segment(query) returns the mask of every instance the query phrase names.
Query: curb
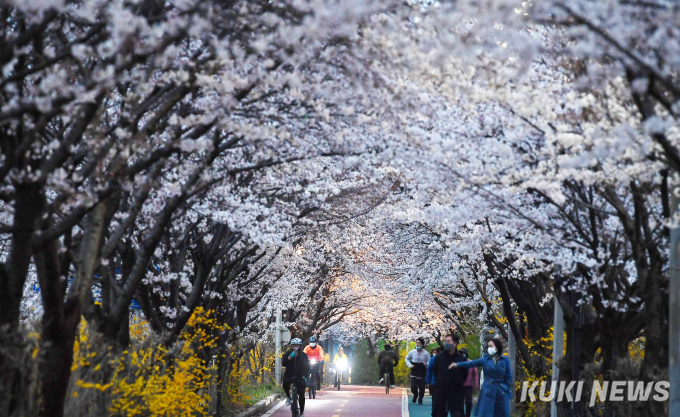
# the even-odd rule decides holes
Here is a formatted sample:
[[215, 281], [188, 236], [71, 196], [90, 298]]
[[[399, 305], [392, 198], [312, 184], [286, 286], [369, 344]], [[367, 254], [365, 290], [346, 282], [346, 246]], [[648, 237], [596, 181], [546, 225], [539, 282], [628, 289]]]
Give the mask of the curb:
[[408, 407], [408, 401], [409, 403], [407, 389], [403, 388], [402, 391], [402, 400], [401, 404], [402, 406], [401, 411], [401, 416], [404, 417], [410, 417], [410, 415]]
[[253, 416], [258, 413], [266, 410], [270, 406], [275, 403], [278, 398], [283, 395], [278, 393], [277, 394], [273, 394], [260, 401], [239, 414], [234, 417], [248, 417]]

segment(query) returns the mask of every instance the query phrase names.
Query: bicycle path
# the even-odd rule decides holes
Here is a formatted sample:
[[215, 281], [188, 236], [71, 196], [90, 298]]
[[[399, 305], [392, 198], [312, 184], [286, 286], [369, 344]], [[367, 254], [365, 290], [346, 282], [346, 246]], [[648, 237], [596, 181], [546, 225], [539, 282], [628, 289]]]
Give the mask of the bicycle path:
[[[317, 392], [316, 398], [311, 400], [306, 395], [305, 417], [394, 417], [409, 416], [402, 387], [391, 390], [389, 395], [385, 393], [384, 387], [376, 386], [342, 385], [340, 391], [332, 387], [323, 389]], [[261, 417], [287, 417], [291, 416], [290, 408], [282, 401]], [[401, 410], [406, 408], [406, 412]]]

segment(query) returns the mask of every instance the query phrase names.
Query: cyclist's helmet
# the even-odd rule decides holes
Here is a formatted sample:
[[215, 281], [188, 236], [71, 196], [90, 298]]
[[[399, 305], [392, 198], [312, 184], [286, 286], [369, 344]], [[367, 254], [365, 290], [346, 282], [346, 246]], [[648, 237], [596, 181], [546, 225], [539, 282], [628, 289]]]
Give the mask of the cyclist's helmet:
[[341, 346], [339, 346], [337, 350], [339, 351], [337, 352], [342, 352], [343, 351], [343, 347]]
[[316, 336], [312, 336], [309, 338], [309, 342], [313, 343], [317, 341], [317, 340]]
[[290, 344], [293, 345], [301, 345], [302, 343], [302, 342], [300, 338], [295, 338], [291, 340]]

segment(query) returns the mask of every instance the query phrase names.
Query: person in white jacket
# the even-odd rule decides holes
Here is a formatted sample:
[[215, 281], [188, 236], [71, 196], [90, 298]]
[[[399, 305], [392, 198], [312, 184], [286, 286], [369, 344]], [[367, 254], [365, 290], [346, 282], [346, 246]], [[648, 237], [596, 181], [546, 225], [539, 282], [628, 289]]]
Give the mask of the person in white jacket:
[[416, 349], [411, 350], [405, 358], [406, 365], [411, 369], [411, 391], [414, 396], [411, 402], [415, 403], [422, 404], [425, 391], [425, 383], [427, 368], [430, 359], [430, 355], [425, 348], [425, 342], [423, 338], [418, 338], [416, 341]]

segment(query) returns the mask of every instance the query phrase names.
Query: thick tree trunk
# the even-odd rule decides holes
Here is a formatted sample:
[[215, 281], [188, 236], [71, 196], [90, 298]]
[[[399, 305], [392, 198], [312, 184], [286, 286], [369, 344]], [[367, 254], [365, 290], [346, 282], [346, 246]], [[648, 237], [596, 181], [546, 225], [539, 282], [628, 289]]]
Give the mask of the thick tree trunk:
[[[66, 397], [73, 359], [73, 347], [81, 315], [81, 306], [87, 301], [91, 301], [91, 283], [98, 257], [101, 241], [104, 217], [106, 206], [102, 202], [88, 217], [88, 224], [84, 238], [80, 245], [80, 251], [75, 281], [65, 303], [64, 300], [64, 285], [58, 255], [58, 247], [56, 241], [48, 242], [36, 251], [36, 265], [41, 286], [44, 310], [41, 337], [41, 348], [43, 356], [39, 366], [39, 375], [41, 398], [40, 417], [59, 417], [63, 416]], [[68, 270], [62, 272], [68, 275]]]
[[59, 417], [63, 416], [65, 400], [67, 393], [73, 360], [73, 350], [76, 331], [80, 320], [80, 309], [76, 301], [65, 307], [64, 316], [64, 321], [51, 320], [47, 317], [43, 324], [43, 329], [41, 335], [41, 341], [43, 356], [39, 366], [39, 374], [41, 398], [41, 404], [40, 417]]
[[[668, 380], [668, 368], [669, 362], [668, 347], [668, 324], [667, 320], [668, 314], [668, 292], [661, 289], [667, 288], [666, 278], [661, 272], [656, 273], [652, 272], [647, 284], [644, 299], [646, 308], [645, 339], [645, 354], [640, 371], [639, 379], [644, 382], [663, 381]], [[662, 416], [667, 414], [666, 404], [656, 401], [636, 402], [634, 412], [638, 415], [645, 415]]]
[[23, 291], [33, 250], [33, 236], [37, 221], [43, 209], [41, 202], [40, 189], [39, 184], [15, 184], [15, 207], [10, 252], [8, 256], [6, 265], [1, 265], [0, 278], [0, 325], [10, 325], [13, 329], [18, 325], [20, 316], [20, 308]]

